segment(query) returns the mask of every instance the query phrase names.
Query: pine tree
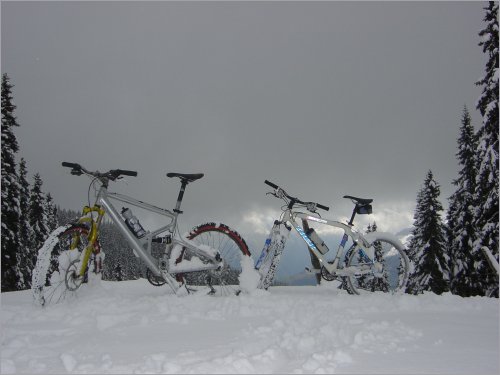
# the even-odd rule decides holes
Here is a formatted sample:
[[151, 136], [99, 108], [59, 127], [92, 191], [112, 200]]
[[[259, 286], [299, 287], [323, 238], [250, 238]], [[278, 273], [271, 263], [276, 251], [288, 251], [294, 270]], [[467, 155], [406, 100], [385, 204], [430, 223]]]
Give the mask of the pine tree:
[[12, 291], [18, 289], [22, 283], [21, 272], [19, 269], [19, 239], [18, 234], [20, 210], [19, 207], [19, 188], [16, 168], [15, 155], [19, 149], [17, 141], [14, 133], [14, 127], [19, 126], [14, 113], [16, 107], [13, 103], [12, 90], [13, 85], [10, 84], [10, 80], [6, 73], [2, 75], [1, 99], [1, 111], [2, 115], [1, 136], [1, 249], [2, 261], [1, 266], [2, 270], [1, 291]]
[[[382, 277], [375, 277], [372, 275], [369, 276], [363, 275], [357, 278], [359, 288], [362, 288], [373, 292], [376, 291], [382, 291], [387, 292], [389, 289], [389, 284], [388, 275], [386, 274]], [[384, 262], [382, 244], [379, 242], [374, 242], [374, 257], [377, 262]], [[377, 227], [376, 222], [372, 223], [374, 224], [369, 224], [367, 228], [366, 233], [377, 232]], [[362, 253], [358, 255], [358, 263], [362, 263], [367, 262], [363, 259], [364, 255]]]
[[[369, 285], [370, 281], [368, 277], [365, 275], [360, 275], [357, 279], [357, 285], [359, 288], [368, 290], [372, 287]], [[363, 253], [358, 253], [357, 256], [357, 264], [361, 264], [365, 262]], [[372, 226], [373, 225], [369, 224], [365, 232], [367, 234], [372, 232]]]
[[474, 224], [474, 195], [476, 184], [477, 169], [476, 158], [477, 140], [467, 107], [464, 106], [458, 142], [458, 148], [457, 157], [460, 169], [458, 178], [452, 183], [456, 186], [456, 190], [449, 199], [449, 209], [447, 215], [447, 234], [450, 258], [450, 290], [454, 293], [463, 296], [470, 296], [480, 293], [480, 287], [477, 280], [477, 274], [474, 269], [473, 244], [476, 239], [476, 228]]
[[30, 194], [30, 209], [29, 220], [33, 233], [31, 241], [35, 253], [43, 244], [49, 233], [49, 229], [48, 229], [45, 209], [46, 207], [46, 201], [42, 189], [43, 181], [38, 173], [34, 175], [34, 182]]
[[80, 217], [80, 213], [76, 211], [63, 209], [61, 207], [57, 206], [55, 210], [57, 218], [57, 221], [58, 225], [64, 225], [70, 223], [74, 221]]
[[53, 199], [50, 193], [47, 193], [45, 200], [46, 223], [46, 227], [47, 227], [49, 233], [56, 229], [58, 226], [58, 222], [57, 209], [53, 202]]
[[499, 185], [498, 134], [499, 130], [498, 113], [498, 78], [498, 69], [499, 65], [498, 54], [499, 39], [498, 34], [498, 2], [489, 2], [484, 20], [487, 26], [478, 34], [482, 38], [479, 44], [483, 49], [483, 53], [487, 54], [486, 72], [485, 76], [475, 84], [483, 87], [482, 93], [477, 103], [477, 108], [482, 116], [482, 125], [478, 132], [479, 143], [478, 148], [478, 170], [475, 196], [476, 196], [475, 224], [478, 230], [478, 235], [474, 245], [474, 254], [476, 262], [476, 270], [481, 276], [483, 294], [490, 288], [498, 284], [498, 276], [490, 270], [489, 266], [481, 251], [481, 246], [486, 246], [498, 260], [499, 238], [499, 215], [498, 206], [499, 202], [498, 189]]
[[[372, 285], [372, 291], [379, 291], [388, 292], [390, 283], [389, 282], [389, 276], [386, 272], [382, 277], [378, 277], [374, 278], [374, 281]], [[378, 262], [384, 262], [382, 245], [379, 241], [374, 243], [375, 255], [375, 260]], [[377, 227], [376, 222], [374, 222], [370, 229], [372, 232], [376, 232], [378, 228]]]
[[441, 219], [440, 212], [444, 209], [439, 201], [440, 187], [434, 178], [431, 170], [427, 175], [422, 188], [419, 192], [417, 198], [417, 206], [415, 211], [413, 236], [410, 243], [410, 259], [415, 264], [410, 275], [407, 290], [408, 293], [417, 294], [427, 291], [431, 291], [437, 294], [440, 294], [449, 290], [449, 271], [448, 264], [449, 258], [446, 252], [446, 247], [444, 237], [444, 228]]
[[29, 289], [31, 282], [31, 273], [34, 267], [33, 258], [33, 246], [31, 242], [33, 235], [31, 227], [29, 223], [29, 212], [30, 190], [29, 182], [27, 180], [27, 174], [26, 161], [21, 157], [18, 176], [20, 189], [19, 191], [20, 213], [19, 238], [20, 243], [19, 254], [21, 255], [20, 260], [20, 265], [24, 279], [24, 287]]

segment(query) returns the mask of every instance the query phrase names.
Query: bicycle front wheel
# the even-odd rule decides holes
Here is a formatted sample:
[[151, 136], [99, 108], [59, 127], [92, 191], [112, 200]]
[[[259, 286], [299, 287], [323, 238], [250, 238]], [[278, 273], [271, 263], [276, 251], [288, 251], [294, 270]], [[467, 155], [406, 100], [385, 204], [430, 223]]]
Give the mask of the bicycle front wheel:
[[208, 287], [210, 294], [217, 295], [233, 295], [239, 293], [239, 276], [242, 271], [241, 260], [243, 256], [251, 256], [247, 245], [242, 236], [225, 224], [207, 223], [195, 227], [190, 233], [188, 239], [200, 245], [205, 245], [217, 250], [223, 261], [223, 266], [217, 270], [195, 272], [184, 274], [184, 278], [187, 284], [194, 287]]
[[368, 257], [354, 244], [346, 255], [346, 266], [360, 271], [358, 273], [354, 272], [352, 276], [344, 277], [343, 283], [346, 290], [351, 294], [360, 294], [364, 291], [373, 292], [378, 291], [390, 293], [404, 292], [408, 281], [409, 271], [409, 261], [404, 248], [400, 243], [388, 238], [379, 237], [372, 241], [372, 245], [368, 250], [373, 256]]
[[[36, 264], [33, 271], [32, 284], [33, 295], [36, 302], [43, 306], [49, 305], [61, 302], [70, 298], [74, 297], [76, 292], [82, 285], [88, 281], [88, 275], [89, 267], [87, 267], [87, 272], [82, 276], [79, 275], [81, 260], [81, 255], [88, 245], [88, 228], [85, 226], [68, 226], [70, 225], [59, 228], [50, 235], [43, 247], [39, 250]], [[94, 258], [94, 262], [99, 262], [99, 259]], [[93, 265], [99, 269], [101, 265]]]

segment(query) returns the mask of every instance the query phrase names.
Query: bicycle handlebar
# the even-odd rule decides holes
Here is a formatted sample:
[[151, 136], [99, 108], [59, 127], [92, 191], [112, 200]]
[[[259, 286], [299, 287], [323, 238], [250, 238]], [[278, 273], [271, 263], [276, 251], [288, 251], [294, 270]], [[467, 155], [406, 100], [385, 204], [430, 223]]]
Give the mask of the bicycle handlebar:
[[280, 187], [275, 184], [267, 180], [264, 181], [264, 182], [271, 187], [275, 188], [273, 189], [277, 189]]
[[[305, 202], [295, 197], [293, 197], [286, 193], [286, 191], [282, 188], [281, 188], [277, 185], [267, 180], [263, 181], [269, 186], [275, 189], [276, 190], [280, 190], [290, 201], [291, 206], [289, 205], [290, 209], [295, 203], [302, 204], [307, 206], [311, 204], [320, 209], [327, 211], [329, 210], [329, 207], [315, 202]], [[309, 207], [308, 208], [308, 210], [312, 211]]]
[[65, 167], [72, 168], [71, 173], [75, 175], [80, 175], [84, 173], [98, 178], [108, 178], [114, 181], [116, 179], [121, 176], [131, 176], [135, 177], [139, 174], [135, 171], [125, 170], [119, 169], [115, 169], [105, 173], [96, 172], [92, 172], [87, 170], [80, 165], [76, 163], [62, 162], [62, 166]]
[[330, 207], [326, 206], [316, 203], [317, 207], [326, 211], [330, 210], [329, 209], [329, 208]]
[[76, 169], [82, 169], [82, 168], [79, 164], [66, 162], [62, 162], [62, 166], [65, 167]]
[[139, 172], [135, 171], [126, 170], [117, 169], [109, 172], [114, 172], [119, 174], [120, 175], [124, 175], [136, 177], [139, 174], [137, 173]]

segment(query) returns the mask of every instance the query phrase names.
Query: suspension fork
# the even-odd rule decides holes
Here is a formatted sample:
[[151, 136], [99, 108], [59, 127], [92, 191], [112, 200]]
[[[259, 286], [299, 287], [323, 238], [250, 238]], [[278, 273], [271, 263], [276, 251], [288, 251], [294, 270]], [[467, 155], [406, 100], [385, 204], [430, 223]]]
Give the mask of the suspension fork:
[[[98, 238], [100, 225], [105, 214], [105, 210], [98, 205], [94, 205], [93, 207], [85, 206], [83, 209], [82, 217], [79, 219], [78, 223], [82, 224], [87, 223], [90, 225], [90, 229], [88, 237], [88, 244], [83, 252], [83, 258], [80, 269], [79, 273], [79, 277], [84, 277], [87, 270], [88, 264], [91, 254], [95, 251], [99, 252], [101, 249], [95, 247]], [[72, 241], [71, 248], [72, 249], [76, 248], [80, 240], [80, 236], [75, 236]], [[85, 216], [94, 212], [98, 214], [97, 220], [93, 220], [92, 215]]]

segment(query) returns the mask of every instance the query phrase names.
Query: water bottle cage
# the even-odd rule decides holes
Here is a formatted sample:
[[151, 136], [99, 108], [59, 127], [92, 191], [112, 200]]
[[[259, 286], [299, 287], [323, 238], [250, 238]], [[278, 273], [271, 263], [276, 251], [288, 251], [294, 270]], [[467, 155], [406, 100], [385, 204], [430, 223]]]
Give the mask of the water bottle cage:
[[129, 229], [133, 232], [136, 237], [141, 238], [146, 234], [146, 232], [142, 226], [137, 218], [132, 214], [131, 210], [127, 208], [123, 208], [122, 211], [122, 215], [125, 219], [125, 222]]

